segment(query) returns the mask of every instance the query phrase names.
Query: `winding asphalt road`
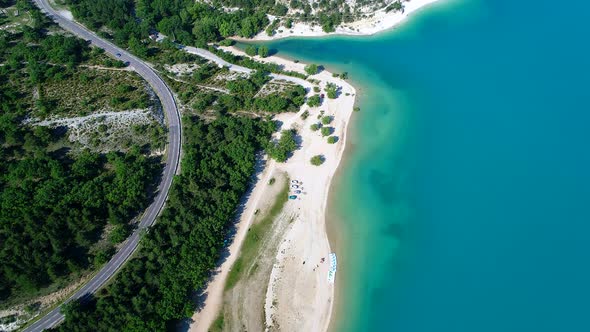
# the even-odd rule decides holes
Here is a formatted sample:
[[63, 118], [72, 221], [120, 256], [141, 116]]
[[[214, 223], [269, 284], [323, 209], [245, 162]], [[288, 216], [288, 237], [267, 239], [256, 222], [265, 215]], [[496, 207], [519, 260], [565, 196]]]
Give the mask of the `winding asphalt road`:
[[[174, 176], [177, 173], [181, 151], [181, 129], [180, 116], [173, 96], [169, 88], [150, 66], [128, 52], [101, 38], [84, 27], [64, 17], [50, 6], [47, 0], [34, 0], [35, 4], [64, 29], [86, 40], [122, 61], [128, 62], [131, 67], [151, 85], [159, 98], [164, 110], [167, 119], [168, 129], [168, 144], [165, 165], [158, 191], [154, 200], [144, 213], [137, 228], [127, 240], [123, 243], [121, 248], [105, 266], [87, 283], [66, 301], [84, 297], [95, 292], [109, 280], [138, 247], [141, 231], [153, 225], [165, 202]], [[25, 329], [25, 331], [40, 331], [56, 326], [65, 318], [57, 307]]]

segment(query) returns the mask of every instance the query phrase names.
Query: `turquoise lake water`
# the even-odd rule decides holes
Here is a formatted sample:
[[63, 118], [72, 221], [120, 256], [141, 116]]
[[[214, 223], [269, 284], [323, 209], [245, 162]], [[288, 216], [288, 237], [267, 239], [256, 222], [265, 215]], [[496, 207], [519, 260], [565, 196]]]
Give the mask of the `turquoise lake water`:
[[457, 332], [590, 331], [590, 80], [590, 1], [574, 0], [564, 3], [542, 0], [444, 0], [416, 14], [398, 29], [372, 37], [337, 37], [321, 39], [291, 39], [271, 44], [283, 55], [327, 65], [328, 70], [348, 71], [359, 92], [362, 113], [354, 114], [349, 140], [351, 148], [336, 185], [332, 207], [339, 259], [337, 311], [331, 328], [335, 331]]

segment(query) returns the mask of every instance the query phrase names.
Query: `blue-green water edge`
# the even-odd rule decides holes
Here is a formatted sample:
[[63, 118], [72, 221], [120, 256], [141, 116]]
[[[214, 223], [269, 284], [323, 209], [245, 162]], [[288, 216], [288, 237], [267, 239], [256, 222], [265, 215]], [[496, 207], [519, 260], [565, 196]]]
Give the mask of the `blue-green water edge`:
[[362, 112], [353, 116], [355, 123], [349, 139], [352, 149], [340, 174], [334, 197], [338, 236], [344, 244], [339, 249], [339, 304], [332, 327], [336, 331], [460, 332], [505, 331], [590, 331], [590, 154], [587, 147], [590, 140], [590, 49], [589, 36], [590, 2], [579, 0], [563, 3], [541, 0], [445, 0], [413, 16], [408, 22], [396, 30], [372, 37], [344, 37], [282, 40], [271, 45], [284, 55], [327, 65], [331, 70], [348, 71], [359, 89]]

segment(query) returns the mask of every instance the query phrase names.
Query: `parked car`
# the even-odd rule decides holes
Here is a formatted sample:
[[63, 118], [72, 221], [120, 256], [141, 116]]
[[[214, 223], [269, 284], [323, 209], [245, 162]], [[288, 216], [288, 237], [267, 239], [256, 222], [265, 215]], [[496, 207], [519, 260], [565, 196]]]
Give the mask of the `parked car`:
[[298, 197], [296, 195], [292, 195], [288, 197], [290, 198], [288, 199], [294, 200]]

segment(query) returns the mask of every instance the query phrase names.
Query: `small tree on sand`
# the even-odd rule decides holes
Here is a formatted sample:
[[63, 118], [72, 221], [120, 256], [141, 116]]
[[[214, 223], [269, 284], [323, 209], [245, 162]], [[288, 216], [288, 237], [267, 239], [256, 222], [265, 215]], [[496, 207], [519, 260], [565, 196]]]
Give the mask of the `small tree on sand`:
[[305, 72], [309, 75], [314, 75], [318, 73], [318, 65], [314, 64], [309, 64], [304, 67]]
[[310, 107], [316, 107], [321, 105], [321, 99], [319, 95], [315, 95], [308, 98], [307, 105]]
[[317, 166], [318, 166], [324, 163], [325, 159], [322, 155], [315, 155], [317, 156], [313, 156], [310, 161], [312, 165]]

